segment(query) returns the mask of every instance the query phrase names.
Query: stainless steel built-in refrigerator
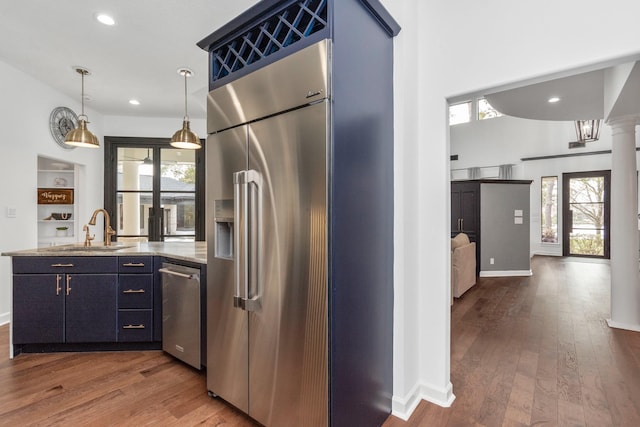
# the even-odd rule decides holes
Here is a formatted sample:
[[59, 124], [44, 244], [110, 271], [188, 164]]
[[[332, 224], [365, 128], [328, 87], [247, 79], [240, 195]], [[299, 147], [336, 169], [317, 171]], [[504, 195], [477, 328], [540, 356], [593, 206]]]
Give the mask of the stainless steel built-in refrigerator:
[[208, 273], [208, 317], [207, 388], [265, 426], [324, 426], [328, 424], [328, 379], [327, 202], [330, 102], [329, 59], [331, 43], [326, 39], [213, 91], [208, 96], [208, 123], [210, 134], [207, 139]]

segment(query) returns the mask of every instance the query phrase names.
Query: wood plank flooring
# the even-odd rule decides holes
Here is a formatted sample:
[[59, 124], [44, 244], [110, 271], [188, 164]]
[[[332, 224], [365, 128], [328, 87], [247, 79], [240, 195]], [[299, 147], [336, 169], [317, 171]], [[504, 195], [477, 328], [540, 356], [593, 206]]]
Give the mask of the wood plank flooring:
[[[426, 402], [420, 404], [408, 422], [390, 416], [383, 427], [470, 426], [640, 426], [640, 333], [609, 329], [605, 321], [609, 314], [609, 265], [601, 262], [582, 262], [569, 258], [535, 257], [532, 264], [534, 276], [529, 278], [484, 278], [452, 306], [452, 381], [456, 398], [451, 408], [442, 408]], [[159, 351], [145, 352], [28, 354], [9, 360], [8, 328], [0, 326], [0, 426], [116, 426], [143, 425], [166, 426], [255, 426], [251, 420], [219, 400], [208, 398], [203, 374]]]
[[609, 297], [610, 277], [608, 262], [575, 258], [534, 257], [532, 261], [534, 276], [527, 278], [480, 278], [478, 284], [455, 302], [452, 308], [452, 330], [451, 379], [456, 399], [451, 408], [443, 408], [423, 401], [407, 422], [391, 416], [383, 427], [494, 426], [640, 426], [640, 333], [608, 328], [606, 321], [610, 313]]
[[7, 325], [0, 327], [0, 426], [140, 426], [144, 425], [165, 426], [256, 426], [250, 419], [219, 400], [209, 398], [206, 392], [206, 383], [204, 374], [176, 360], [160, 351], [132, 352], [29, 354], [21, 354], [13, 360], [9, 360], [9, 328]]

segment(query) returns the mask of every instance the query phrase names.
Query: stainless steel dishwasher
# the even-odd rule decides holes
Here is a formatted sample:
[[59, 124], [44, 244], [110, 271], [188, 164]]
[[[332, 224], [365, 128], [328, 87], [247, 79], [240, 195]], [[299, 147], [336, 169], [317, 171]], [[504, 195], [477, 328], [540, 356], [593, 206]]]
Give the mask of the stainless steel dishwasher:
[[162, 342], [163, 350], [197, 369], [201, 369], [201, 309], [200, 270], [172, 263], [164, 262], [160, 271], [162, 275]]

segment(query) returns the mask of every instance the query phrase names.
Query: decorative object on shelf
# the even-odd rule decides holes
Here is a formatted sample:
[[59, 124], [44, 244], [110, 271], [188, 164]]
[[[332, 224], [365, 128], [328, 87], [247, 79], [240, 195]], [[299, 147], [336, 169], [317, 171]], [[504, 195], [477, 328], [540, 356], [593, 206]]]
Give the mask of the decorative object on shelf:
[[65, 237], [67, 236], [67, 232], [68, 228], [69, 227], [63, 226], [59, 227], [56, 227], [56, 236], [59, 237]]
[[[72, 166], [66, 163], [56, 162], [52, 162], [50, 165], [53, 169], [58, 170], [66, 170], [70, 172], [74, 172], [73, 171], [71, 168]], [[76, 148], [74, 147], [66, 147], [69, 148]]]
[[67, 180], [64, 178], [60, 177], [56, 177], [55, 179], [54, 177], [54, 183], [53, 181], [54, 186], [59, 187], [66, 187], [67, 185]]
[[53, 213], [51, 214], [51, 218], [55, 220], [71, 220], [72, 214], [73, 213], [69, 213], [63, 212], [65, 213]]
[[44, 188], [38, 188], [38, 204], [74, 204], [74, 189]]
[[82, 113], [78, 118], [79, 122], [77, 127], [67, 134], [64, 141], [65, 144], [78, 147], [98, 148], [100, 144], [97, 137], [87, 129], [88, 118], [84, 113], [84, 102], [85, 98], [84, 91], [84, 79], [85, 75], [89, 75], [90, 73], [87, 69], [80, 67], [74, 67], [75, 71], [82, 75], [82, 96], [81, 100], [82, 104]]
[[74, 149], [76, 147], [65, 144], [65, 139], [66, 135], [77, 127], [78, 123], [78, 117], [74, 111], [67, 107], [60, 106], [53, 109], [50, 115], [49, 122], [49, 126], [51, 134], [55, 142], [61, 147], [68, 150]]
[[182, 129], [178, 130], [171, 138], [170, 145], [177, 148], [188, 149], [197, 149], [201, 148], [200, 140], [197, 134], [190, 130], [190, 124], [187, 107], [187, 78], [193, 75], [193, 71], [187, 68], [181, 68], [177, 70], [178, 74], [184, 76], [185, 86], [185, 112]]

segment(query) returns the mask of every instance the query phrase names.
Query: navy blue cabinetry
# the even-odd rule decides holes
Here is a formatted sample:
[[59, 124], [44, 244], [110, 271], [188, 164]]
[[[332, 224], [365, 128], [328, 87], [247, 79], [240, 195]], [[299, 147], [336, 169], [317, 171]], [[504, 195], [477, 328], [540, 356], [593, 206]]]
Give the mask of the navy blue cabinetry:
[[65, 299], [62, 295], [62, 285], [64, 281], [64, 274], [21, 274], [14, 275], [13, 282], [13, 344], [38, 343], [64, 343], [64, 305]]
[[161, 306], [156, 304], [154, 256], [13, 256], [13, 318], [12, 322], [14, 354], [59, 351], [145, 350], [161, 348], [160, 338], [156, 339], [154, 335], [154, 314], [161, 317]]
[[119, 281], [118, 288], [118, 342], [144, 342], [153, 341], [153, 298], [154, 291], [153, 256], [124, 256], [118, 258]]
[[114, 342], [116, 337], [117, 289], [117, 266], [115, 257], [14, 257], [13, 262], [13, 344], [48, 344]]

